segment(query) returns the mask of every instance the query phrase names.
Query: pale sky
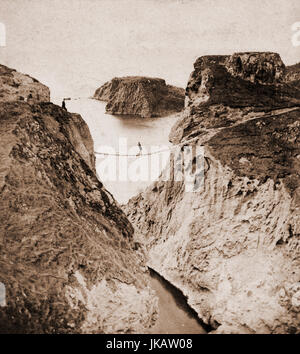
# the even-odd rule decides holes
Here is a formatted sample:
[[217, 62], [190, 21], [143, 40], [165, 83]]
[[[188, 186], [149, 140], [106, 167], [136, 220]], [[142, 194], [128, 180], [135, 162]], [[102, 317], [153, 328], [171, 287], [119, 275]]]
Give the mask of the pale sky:
[[286, 65], [300, 62], [300, 47], [294, 47], [291, 42], [292, 32], [291, 27], [293, 23], [300, 21], [300, 0], [294, 0], [0, 0], [0, 22], [5, 23], [7, 35], [5, 47], [0, 47], [0, 63], [32, 75], [49, 86], [53, 95], [91, 95], [98, 86], [115, 76], [134, 75], [144, 75], [164, 78], [168, 83], [185, 87], [194, 62], [197, 57], [208, 54], [230, 54], [237, 51], [278, 51]]

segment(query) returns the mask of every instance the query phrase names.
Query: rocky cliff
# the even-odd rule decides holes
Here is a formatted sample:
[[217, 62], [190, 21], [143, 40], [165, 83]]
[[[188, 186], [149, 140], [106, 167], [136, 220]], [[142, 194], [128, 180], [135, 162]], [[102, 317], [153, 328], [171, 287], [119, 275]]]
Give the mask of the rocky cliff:
[[3, 65], [0, 65], [0, 102], [17, 101], [25, 101], [31, 104], [38, 102], [50, 102], [50, 92], [49, 88], [42, 84], [37, 80], [29, 76], [16, 71]]
[[172, 130], [170, 140], [176, 145], [203, 146], [203, 184], [194, 192], [186, 192], [186, 181], [175, 181], [172, 163], [170, 178], [165, 180], [164, 175], [144, 192], [131, 199], [125, 209], [128, 216], [135, 228], [136, 235], [144, 244], [148, 259], [148, 265], [182, 291], [187, 296], [189, 304], [196, 310], [200, 318], [218, 333], [300, 333], [300, 327], [300, 152], [300, 91], [285, 79], [286, 69], [277, 53], [238, 53], [231, 56], [208, 56], [197, 59], [186, 89], [188, 104], [184, 113]]
[[[13, 89], [7, 88], [8, 83], [4, 87], [6, 102], [0, 102], [0, 281], [6, 288], [6, 306], [0, 306], [0, 333], [142, 333], [154, 322], [156, 314], [156, 298], [148, 286], [143, 260], [137, 251], [132, 238], [133, 228], [113, 197], [96, 177], [93, 153], [93, 143], [87, 126], [79, 115], [70, 113], [48, 102], [22, 103]], [[44, 93], [44, 87], [38, 84], [36, 92], [31, 95], [38, 100], [47, 100], [40, 93], [40, 88]], [[2, 67], [5, 82], [9, 82], [7, 78], [9, 70]], [[24, 77], [14, 72], [14, 77]], [[11, 89], [14, 96], [8, 96]]]
[[289, 66], [286, 67], [285, 74], [285, 80], [298, 88], [300, 88], [300, 63], [297, 63], [297, 64]]
[[181, 111], [184, 107], [184, 90], [180, 88], [169, 85], [162, 79], [142, 77], [123, 77], [121, 78], [115, 78], [105, 84], [96, 90], [93, 98], [100, 100], [107, 101], [106, 110], [109, 113], [119, 115], [135, 115], [143, 117], [151, 117], [162, 116]]

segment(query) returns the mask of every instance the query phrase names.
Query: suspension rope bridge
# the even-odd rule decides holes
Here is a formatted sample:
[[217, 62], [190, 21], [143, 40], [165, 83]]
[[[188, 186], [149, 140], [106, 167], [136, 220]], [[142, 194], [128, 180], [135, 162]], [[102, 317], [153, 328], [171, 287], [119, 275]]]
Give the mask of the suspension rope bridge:
[[[170, 147], [166, 149], [145, 153], [129, 154], [111, 153], [98, 151], [94, 151], [95, 155], [109, 156], [128, 157], [140, 157], [149, 156], [166, 152], [170, 152], [176, 149], [181, 146], [186, 145], [193, 141], [197, 139], [198, 138], [195, 138], [177, 145]], [[74, 100], [72, 101], [83, 99], [93, 99], [93, 97], [60, 97], [65, 101], [69, 101]]]
[[[179, 148], [179, 147], [187, 145], [198, 139], [198, 137], [197, 137], [181, 143], [177, 145], [172, 146], [166, 149], [155, 151], [154, 151], [147, 153], [128, 154], [112, 153], [103, 152], [95, 151], [94, 153], [97, 155], [113, 156], [126, 157], [140, 157], [153, 155], [162, 153], [166, 152], [170, 152], [174, 150]], [[201, 146], [203, 145], [199, 145], [197, 146]]]
[[171, 148], [157, 151], [147, 153], [139, 154], [128, 154], [112, 153], [108, 153], [95, 151], [95, 154], [98, 155], [112, 156], [129, 157], [139, 157], [148, 156], [165, 152], [170, 151], [174, 149], [174, 147]]
[[[109, 156], [128, 157], [138, 157], [149, 156], [162, 153], [169, 151], [171, 152], [181, 146], [187, 145], [192, 143], [193, 141], [198, 140], [198, 137], [196, 137], [166, 149], [145, 153], [129, 154], [111, 153], [95, 151], [95, 155]], [[271, 114], [266, 114], [264, 117], [276, 116], [286, 112], [296, 110], [300, 108], [296, 107], [291, 107], [293, 108], [288, 108], [276, 110]], [[69, 97], [67, 98], [63, 98], [63, 100], [75, 100], [84, 99], [89, 98], [87, 99], [91, 99], [94, 97]], [[261, 116], [254, 116], [256, 117], [252, 117], [248, 120], [253, 120], [257, 118], [261, 118]], [[216, 129], [216, 131], [219, 131], [225, 128], [223, 126], [222, 128]], [[233, 127], [237, 124], [233, 124], [233, 126], [231, 127]], [[198, 146], [202, 146], [204, 145], [200, 145]]]

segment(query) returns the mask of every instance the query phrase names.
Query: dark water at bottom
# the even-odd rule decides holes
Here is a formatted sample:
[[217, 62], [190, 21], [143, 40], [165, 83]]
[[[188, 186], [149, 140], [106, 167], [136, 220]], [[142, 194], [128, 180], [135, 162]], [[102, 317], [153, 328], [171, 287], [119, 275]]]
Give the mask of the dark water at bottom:
[[157, 334], [202, 334], [206, 333], [205, 329], [202, 327], [201, 322], [198, 318], [194, 310], [189, 307], [185, 297], [180, 290], [179, 290], [163, 278], [158, 274], [152, 270], [150, 270], [150, 282], [151, 286], [156, 293], [159, 299], [159, 316], [155, 326], [151, 328], [150, 333]]

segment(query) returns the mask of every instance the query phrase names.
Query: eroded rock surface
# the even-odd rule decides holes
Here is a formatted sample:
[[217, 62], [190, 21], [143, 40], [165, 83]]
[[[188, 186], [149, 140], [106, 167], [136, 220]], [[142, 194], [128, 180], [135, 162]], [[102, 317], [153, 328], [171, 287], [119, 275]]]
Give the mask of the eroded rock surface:
[[25, 101], [32, 104], [39, 102], [50, 102], [50, 91], [48, 87], [42, 84], [37, 80], [33, 78], [28, 75], [25, 75], [13, 69], [7, 67], [3, 65], [0, 65], [0, 102], [17, 101]]
[[186, 90], [186, 94], [189, 99], [188, 106], [193, 107], [195, 114], [198, 108], [202, 108], [204, 104], [208, 106], [219, 103], [235, 108], [250, 107], [254, 109], [268, 108], [273, 109], [284, 106], [292, 106], [300, 103], [300, 89], [295, 91], [295, 87], [284, 81], [284, 73], [285, 67], [278, 54], [270, 53], [238, 53], [231, 56], [206, 56], [198, 58], [194, 65], [194, 70], [191, 74]]
[[300, 80], [300, 61], [299, 63], [292, 65], [286, 67], [286, 79], [287, 81], [291, 81]]
[[[300, 333], [300, 321], [299, 293], [300, 285], [300, 122], [299, 91], [285, 81], [285, 68], [278, 55], [267, 53], [239, 53], [232, 56], [204, 57], [198, 58], [187, 86], [188, 105], [183, 115], [172, 130], [169, 139], [175, 144], [203, 145], [204, 149], [204, 180], [200, 190], [196, 192], [185, 192], [185, 181], [176, 182], [173, 177], [166, 181], [162, 177], [144, 192], [131, 199], [126, 207], [126, 212], [147, 252], [149, 266], [184, 292], [190, 304], [204, 321], [215, 329], [217, 333]], [[237, 70], [237, 57], [242, 61]]]
[[300, 63], [295, 64], [290, 66], [287, 66], [285, 72], [285, 80], [291, 84], [292, 85], [299, 89], [300, 87]]
[[148, 286], [143, 258], [134, 250], [133, 228], [113, 197], [96, 177], [93, 150], [93, 143], [87, 126], [79, 115], [69, 113], [51, 103], [39, 103], [33, 104], [10, 100], [0, 103], [0, 281], [6, 287], [6, 306], [0, 306], [0, 333], [143, 333], [154, 322], [157, 308], [157, 300], [152, 290]]
[[168, 115], [168, 114], [181, 111], [184, 107], [184, 91], [183, 89], [166, 84], [165, 80], [156, 78], [138, 77], [123, 77], [121, 78], [115, 78], [101, 86], [94, 94], [94, 98], [100, 100], [107, 101], [106, 110], [109, 113], [120, 115], [137, 115], [143, 117], [152, 117]]

